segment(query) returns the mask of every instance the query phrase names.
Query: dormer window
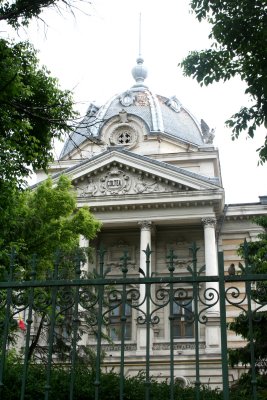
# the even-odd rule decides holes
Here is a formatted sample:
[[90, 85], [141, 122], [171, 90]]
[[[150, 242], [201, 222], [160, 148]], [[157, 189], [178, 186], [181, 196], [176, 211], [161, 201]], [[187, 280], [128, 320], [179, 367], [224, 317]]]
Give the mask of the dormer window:
[[123, 125], [116, 129], [112, 132], [110, 140], [113, 145], [122, 146], [130, 146], [136, 143], [137, 137], [137, 136], [134, 129], [127, 124], [128, 125], [124, 124]]
[[130, 144], [132, 141], [132, 136], [131, 132], [127, 131], [123, 132], [118, 135], [118, 143], [121, 144]]

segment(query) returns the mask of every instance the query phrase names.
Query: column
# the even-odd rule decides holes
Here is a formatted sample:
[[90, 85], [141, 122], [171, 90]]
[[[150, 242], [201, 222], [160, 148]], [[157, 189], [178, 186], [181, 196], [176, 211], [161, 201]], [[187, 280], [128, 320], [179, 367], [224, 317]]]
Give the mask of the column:
[[[206, 282], [206, 293], [207, 299], [204, 300], [206, 304], [209, 304], [209, 294], [214, 295], [214, 299], [218, 300], [216, 304], [208, 309], [206, 312], [207, 321], [206, 326], [206, 352], [210, 353], [213, 352], [220, 352], [220, 326], [219, 303], [219, 286], [217, 282]], [[202, 221], [204, 228], [204, 236], [206, 276], [218, 276], [218, 266], [217, 251], [215, 231], [216, 222], [216, 218], [203, 218]], [[214, 300], [210, 300], [210, 304], [214, 302]]]
[[217, 249], [216, 243], [215, 232], [215, 228], [216, 222], [215, 218], [203, 218], [202, 221], [204, 228], [204, 233], [205, 255], [206, 275], [217, 275], [218, 273]]
[[[80, 235], [79, 240], [79, 247], [82, 248], [88, 248], [89, 246], [89, 240], [84, 237], [85, 236]], [[88, 343], [88, 334], [86, 333], [81, 336], [81, 340], [79, 342], [80, 345], [86, 346]], [[85, 263], [82, 267], [82, 271], [88, 272], [89, 266], [88, 261], [88, 257]], [[80, 305], [79, 306], [79, 311], [85, 311]], [[84, 322], [84, 320], [82, 320], [81, 323], [82, 325]]]
[[[144, 277], [144, 273], [146, 276], [146, 254], [142, 251], [146, 249], [148, 244], [151, 250], [151, 238], [152, 222], [145, 220], [139, 222], [140, 228], [140, 263], [139, 268], [140, 278]], [[137, 353], [142, 354], [145, 352], [147, 343], [146, 342], [146, 324], [142, 325], [138, 324], [137, 327]], [[139, 289], [140, 291], [140, 304], [144, 300], [145, 296], [145, 285], [140, 285]], [[146, 316], [146, 311], [147, 303], [145, 302], [140, 306], [140, 310], [144, 312]], [[152, 329], [150, 329], [150, 353], [151, 355], [152, 341], [153, 338], [152, 333]], [[140, 316], [144, 315], [141, 311]], [[149, 275], [150, 277], [150, 270]]]
[[[89, 240], [84, 237], [85, 236], [80, 235], [79, 240], [79, 247], [82, 248], [88, 248], [89, 246]], [[87, 260], [83, 267], [83, 271], [89, 272], [88, 271], [88, 266], [89, 268], [88, 260], [87, 258]]]
[[[140, 221], [139, 224], [141, 229], [140, 236], [140, 267], [144, 272], [146, 275], [146, 254], [142, 251], [146, 249], [148, 244], [151, 250], [151, 234], [152, 222], [150, 221]], [[141, 272], [140, 273], [140, 277], [142, 277], [143, 276]]]

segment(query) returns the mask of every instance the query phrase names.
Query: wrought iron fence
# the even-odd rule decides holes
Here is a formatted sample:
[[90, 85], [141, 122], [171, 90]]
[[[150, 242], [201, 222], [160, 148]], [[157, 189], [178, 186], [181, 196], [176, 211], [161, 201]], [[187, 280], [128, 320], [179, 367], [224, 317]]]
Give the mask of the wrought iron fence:
[[[103, 366], [109, 366], [102, 349], [112, 348], [117, 350], [119, 381], [118, 398], [124, 399], [127, 359], [138, 350], [137, 343], [130, 342], [133, 326], [140, 330], [143, 342], [143, 361], [145, 380], [144, 399], [150, 399], [153, 357], [151, 352], [157, 348], [153, 342], [152, 330], [161, 324], [163, 312], [167, 313], [169, 324], [168, 350], [169, 354], [167, 358], [169, 399], [174, 400], [177, 376], [175, 366], [179, 355], [175, 349], [182, 336], [190, 338], [194, 345], [194, 383], [195, 399], [200, 399], [201, 385], [201, 360], [203, 360], [203, 341], [200, 337], [200, 326], [205, 326], [209, 321], [209, 312], [217, 307], [220, 317], [221, 351], [218, 357], [221, 364], [221, 383], [223, 400], [230, 399], [227, 347], [227, 306], [235, 307], [237, 314], [241, 311], [249, 326], [251, 365], [251, 398], [257, 399], [257, 384], [256, 373], [259, 368], [256, 362], [254, 346], [253, 323], [267, 304], [265, 283], [267, 274], [253, 274], [247, 261], [241, 274], [225, 275], [223, 254], [219, 253], [219, 275], [205, 276], [205, 266], [197, 266], [197, 247], [194, 243], [191, 248], [192, 258], [185, 273], [181, 274], [175, 263], [177, 256], [171, 249], [167, 259], [168, 272], [159, 276], [151, 275], [150, 264], [151, 249], [147, 247], [144, 251], [146, 255], [146, 265], [141, 267], [138, 274], [129, 274], [128, 267], [129, 257], [126, 251], [122, 256], [120, 274], [112, 275], [112, 271], [105, 267], [105, 250], [100, 248], [98, 268], [90, 275], [86, 275], [81, 268], [81, 259], [76, 256], [74, 276], [66, 277], [63, 272], [58, 257], [51, 275], [44, 280], [36, 279], [37, 260], [33, 257], [29, 275], [21, 274], [14, 252], [11, 256], [9, 273], [0, 283], [0, 315], [1, 345], [0, 378], [0, 399], [5, 398], [6, 383], [5, 378], [9, 355], [12, 349], [22, 350], [20, 400], [27, 399], [27, 381], [29, 366], [32, 360], [45, 366], [45, 376], [43, 384], [43, 397], [47, 400], [51, 398], [51, 374], [55, 365], [62, 365], [69, 373], [68, 399], [75, 399], [76, 377], [76, 368], [82, 358], [90, 353], [90, 367], [94, 376], [94, 400], [101, 400], [101, 384], [103, 376]], [[22, 332], [16, 345], [13, 340], [18, 331]]]

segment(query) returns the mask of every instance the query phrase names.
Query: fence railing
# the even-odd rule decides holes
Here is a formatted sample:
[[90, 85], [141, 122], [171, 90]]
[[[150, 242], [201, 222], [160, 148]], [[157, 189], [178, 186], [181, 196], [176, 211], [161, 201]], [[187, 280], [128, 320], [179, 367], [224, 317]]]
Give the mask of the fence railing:
[[[249, 328], [251, 363], [251, 398], [257, 399], [257, 384], [256, 373], [258, 368], [254, 348], [253, 323], [267, 304], [264, 283], [255, 288], [255, 282], [267, 281], [267, 274], [252, 274], [248, 263], [241, 274], [225, 275], [223, 254], [219, 253], [219, 275], [205, 276], [205, 266], [198, 266], [197, 259], [198, 249], [194, 243], [191, 248], [192, 259], [183, 273], [176, 268], [176, 255], [171, 249], [167, 261], [167, 273], [155, 276], [151, 273], [150, 264], [151, 251], [149, 247], [144, 250], [146, 257], [146, 265], [141, 267], [136, 274], [129, 274], [128, 268], [129, 258], [126, 251], [120, 259], [120, 272], [116, 271], [116, 275], [105, 266], [105, 249], [99, 249], [99, 262], [95, 272], [88, 274], [81, 269], [81, 259], [77, 256], [74, 262], [75, 268], [73, 275], [69, 275], [62, 269], [59, 261], [55, 261], [54, 269], [45, 280], [37, 279], [38, 263], [33, 257], [29, 273], [21, 272], [14, 253], [11, 257], [9, 271], [0, 284], [0, 321], [1, 343], [0, 378], [0, 399], [5, 399], [7, 387], [6, 380], [8, 360], [15, 348], [21, 355], [20, 400], [26, 399], [29, 366], [33, 361], [44, 366], [43, 398], [47, 400], [51, 398], [51, 375], [55, 365], [61, 365], [69, 371], [68, 396], [70, 400], [75, 398], [77, 364], [87, 359], [94, 376], [94, 400], [101, 400], [101, 384], [103, 377], [103, 367], [113, 368], [116, 364], [119, 376], [118, 398], [123, 399], [125, 390], [125, 379], [129, 371], [126, 366], [135, 360], [141, 359], [145, 376], [144, 399], [151, 399], [151, 377], [155, 376], [154, 361], [157, 357], [157, 345], [160, 341], [154, 339], [157, 331], [166, 329], [165, 342], [168, 353], [164, 357], [169, 386], [169, 399], [174, 400], [178, 373], [176, 367], [180, 357], [176, 349], [178, 343], [185, 340], [191, 344], [190, 351], [193, 359], [194, 373], [191, 379], [195, 389], [195, 399], [200, 399], [202, 381], [201, 367], [205, 361], [205, 331], [213, 315], [218, 315], [220, 328], [220, 351], [216, 356], [220, 363], [222, 397], [229, 400], [229, 373], [227, 349], [227, 307], [235, 308], [237, 316], [241, 311], [247, 321]], [[115, 349], [116, 363], [109, 359], [102, 349]]]

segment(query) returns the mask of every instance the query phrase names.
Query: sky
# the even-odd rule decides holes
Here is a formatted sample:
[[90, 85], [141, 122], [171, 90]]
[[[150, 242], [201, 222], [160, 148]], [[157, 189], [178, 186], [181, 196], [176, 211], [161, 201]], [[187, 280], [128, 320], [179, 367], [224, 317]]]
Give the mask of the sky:
[[[139, 52], [139, 14], [142, 13], [141, 53], [148, 71], [147, 85], [155, 93], [169, 97], [175, 95], [186, 108], [199, 120], [204, 119], [208, 125], [216, 130], [214, 144], [219, 150], [223, 182], [226, 195], [226, 203], [236, 203], [259, 202], [258, 196], [267, 195], [267, 166], [258, 166], [258, 156], [256, 150], [263, 141], [266, 131], [263, 127], [259, 129], [254, 139], [247, 138], [245, 133], [237, 140], [231, 141], [231, 131], [225, 127], [224, 122], [242, 106], [249, 104], [249, 99], [244, 95], [245, 85], [237, 78], [225, 83], [217, 83], [207, 87], [200, 87], [195, 80], [184, 76], [179, 64], [190, 51], [209, 48], [211, 43], [208, 38], [210, 27], [206, 22], [199, 23], [190, 11], [189, 0], [102, 0], [80, 1], [76, 0], [74, 14], [65, 11], [64, 8], [47, 10], [41, 16], [43, 21], [33, 21], [28, 29], [19, 30], [19, 38], [30, 40], [39, 51], [38, 55], [41, 63], [47, 66], [53, 76], [58, 78], [62, 89], [72, 89], [77, 110], [83, 115], [91, 101], [101, 105], [114, 95], [130, 88], [134, 82], [131, 73]], [[55, 154], [59, 157], [61, 145], [57, 145]]]

